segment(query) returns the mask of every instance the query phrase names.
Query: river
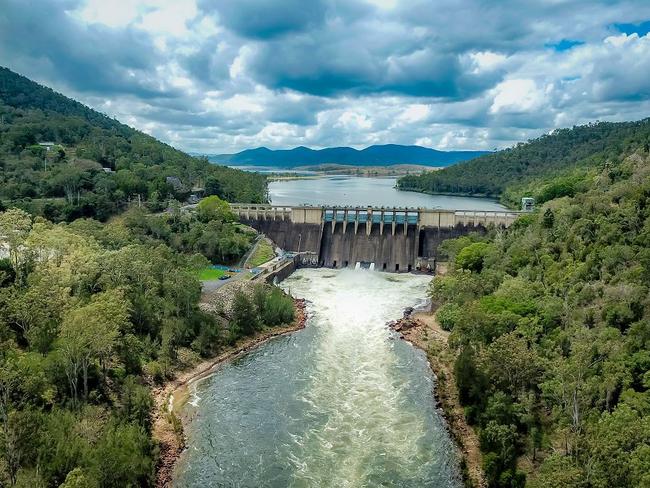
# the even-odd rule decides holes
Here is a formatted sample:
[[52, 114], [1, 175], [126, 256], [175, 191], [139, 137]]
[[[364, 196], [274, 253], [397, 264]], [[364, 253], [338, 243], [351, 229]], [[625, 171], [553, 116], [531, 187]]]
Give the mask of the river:
[[414, 192], [399, 191], [395, 187], [396, 179], [392, 177], [327, 176], [310, 179], [295, 179], [271, 181], [269, 185], [269, 196], [273, 205], [299, 205], [303, 204], [318, 205], [331, 205], [416, 207], [450, 209], [455, 210], [504, 210], [505, 208], [496, 201], [488, 199], [457, 196], [430, 195]]
[[280, 285], [295, 296], [307, 299], [310, 318], [304, 330], [271, 340], [245, 356], [223, 365], [212, 375], [194, 384], [187, 414], [193, 418], [186, 431], [189, 447], [177, 465], [175, 487], [337, 487], [418, 487], [460, 488], [458, 454], [432, 397], [435, 381], [423, 353], [400, 339], [386, 327], [386, 322], [400, 317], [403, 309], [423, 299], [430, 278], [411, 274], [391, 274], [359, 270], [300, 269]]

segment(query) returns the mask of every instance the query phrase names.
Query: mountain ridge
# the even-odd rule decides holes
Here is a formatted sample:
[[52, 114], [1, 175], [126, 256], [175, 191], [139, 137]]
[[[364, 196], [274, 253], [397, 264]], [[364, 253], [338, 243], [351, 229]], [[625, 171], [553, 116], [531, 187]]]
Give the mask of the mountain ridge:
[[[398, 180], [398, 189], [428, 193], [461, 194], [480, 196], [500, 197], [515, 205], [522, 193], [536, 198], [541, 202], [563, 195], [568, 196], [576, 192], [575, 184], [590, 170], [618, 161], [633, 148], [641, 148], [647, 152], [650, 144], [650, 117], [636, 121], [618, 122], [597, 122], [566, 128], [559, 128], [538, 138], [434, 172], [425, 172], [419, 175], [407, 175]], [[559, 177], [564, 179], [555, 181], [555, 188], [548, 189], [541, 183]]]
[[266, 180], [264, 176], [209, 163], [205, 158], [196, 158], [121, 122], [0, 65], [0, 206], [17, 206], [33, 214], [42, 215], [52, 221], [71, 220], [82, 217], [105, 220], [127, 208], [132, 201], [144, 202], [152, 211], [161, 211], [170, 200], [185, 201], [195, 189], [202, 195], [214, 194], [229, 201], [263, 202], [266, 198]]
[[491, 153], [487, 151], [443, 151], [416, 145], [384, 144], [380, 145], [372, 145], [360, 150], [345, 146], [316, 149], [300, 146], [290, 149], [280, 149], [276, 150], [261, 146], [231, 154], [206, 155], [213, 163], [247, 166], [270, 166], [288, 168], [325, 164], [338, 164], [356, 166], [384, 166], [404, 164], [415, 164], [436, 167], [444, 167]]

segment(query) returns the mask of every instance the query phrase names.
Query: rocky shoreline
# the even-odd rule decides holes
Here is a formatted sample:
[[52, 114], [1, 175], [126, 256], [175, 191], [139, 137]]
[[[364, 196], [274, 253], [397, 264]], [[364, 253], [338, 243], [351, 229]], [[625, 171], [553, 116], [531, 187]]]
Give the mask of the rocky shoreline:
[[216, 357], [199, 364], [189, 370], [181, 372], [176, 378], [153, 390], [155, 405], [155, 413], [153, 425], [153, 437], [159, 445], [160, 453], [156, 474], [156, 488], [168, 488], [172, 486], [174, 468], [180, 456], [186, 447], [186, 440], [183, 430], [183, 423], [188, 420], [178, 413], [188, 397], [190, 385], [197, 380], [211, 375], [220, 364], [238, 357], [258, 347], [272, 338], [291, 333], [304, 328], [307, 320], [306, 301], [302, 299], [294, 299], [295, 309], [295, 318], [291, 324], [266, 330], [252, 337], [248, 338], [225, 350]]
[[437, 382], [434, 397], [436, 404], [440, 407], [447, 422], [451, 434], [462, 455], [461, 464], [462, 474], [466, 482], [476, 488], [485, 488], [486, 484], [482, 467], [482, 459], [478, 437], [472, 426], [468, 424], [464, 414], [464, 410], [459, 400], [458, 392], [454, 379], [454, 365], [455, 355], [448, 345], [449, 332], [442, 330], [436, 320], [434, 313], [426, 312], [413, 313], [413, 309], [406, 309], [401, 319], [387, 323], [390, 328], [399, 333], [400, 338], [409, 342], [425, 352], [429, 363], [437, 378]]

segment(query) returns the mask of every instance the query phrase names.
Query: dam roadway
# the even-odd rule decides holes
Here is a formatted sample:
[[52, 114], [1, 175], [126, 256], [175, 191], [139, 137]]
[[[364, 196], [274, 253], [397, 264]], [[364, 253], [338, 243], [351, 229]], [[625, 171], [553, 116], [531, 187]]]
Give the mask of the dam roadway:
[[266, 235], [282, 249], [301, 254], [302, 265], [338, 268], [362, 266], [384, 271], [395, 272], [419, 270], [433, 270], [438, 256], [438, 247], [442, 241], [474, 232], [484, 232], [491, 227], [508, 227], [520, 216], [522, 212], [509, 211], [429, 209], [425, 208], [308, 206], [278, 206], [261, 204], [231, 204], [231, 209], [243, 223]]

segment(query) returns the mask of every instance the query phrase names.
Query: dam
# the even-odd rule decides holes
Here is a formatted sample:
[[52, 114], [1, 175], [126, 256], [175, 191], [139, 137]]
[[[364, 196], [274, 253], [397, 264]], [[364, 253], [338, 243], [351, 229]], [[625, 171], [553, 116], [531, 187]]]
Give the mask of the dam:
[[475, 232], [484, 232], [491, 227], [508, 227], [520, 216], [522, 212], [479, 210], [449, 210], [418, 208], [388, 207], [290, 206], [279, 206], [260, 204], [231, 204], [231, 209], [239, 218], [241, 222], [264, 234], [284, 250], [300, 253], [303, 265], [336, 268], [363, 267], [392, 272], [409, 272], [415, 270], [433, 270], [438, 256], [438, 247], [443, 240]]

